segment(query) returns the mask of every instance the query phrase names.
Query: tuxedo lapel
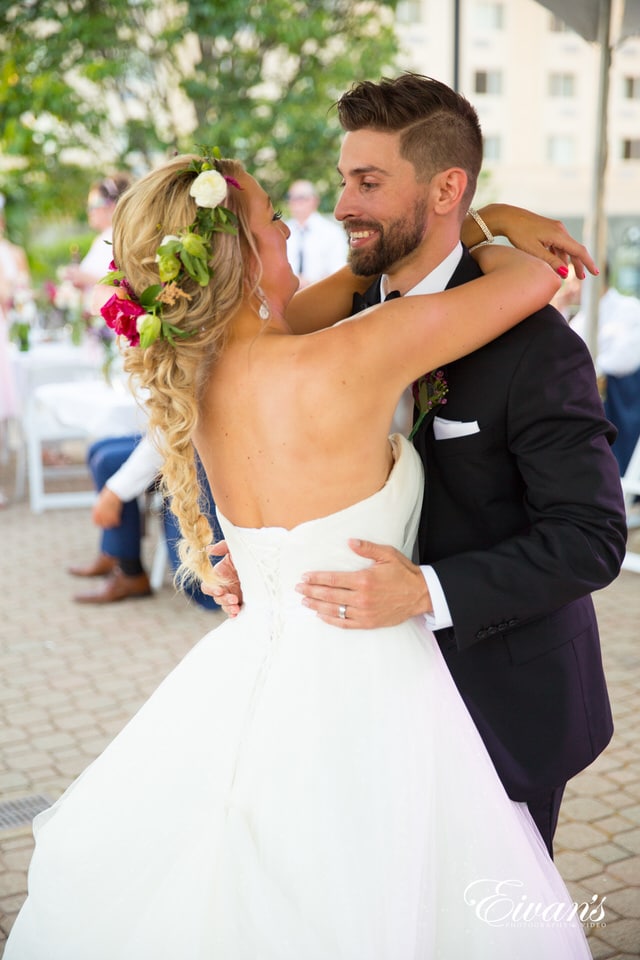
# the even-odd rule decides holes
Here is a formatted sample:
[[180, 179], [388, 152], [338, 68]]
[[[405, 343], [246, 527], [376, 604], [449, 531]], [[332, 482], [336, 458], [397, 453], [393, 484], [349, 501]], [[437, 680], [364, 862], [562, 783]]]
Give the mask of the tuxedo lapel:
[[[364, 294], [354, 293], [352, 304], [352, 311], [351, 316], [381, 302], [381, 277], [378, 277], [367, 289]], [[432, 422], [435, 415], [440, 404], [436, 403], [422, 418], [420, 423], [419, 432], [427, 429]], [[421, 412], [416, 405], [414, 409], [413, 421], [414, 427], [418, 419], [421, 415]], [[395, 290], [388, 293], [386, 300], [401, 296], [399, 292]], [[459, 267], [452, 280], [450, 285], [455, 285], [454, 279], [459, 270]], [[474, 262], [467, 253], [467, 257], [473, 267]], [[460, 278], [457, 282], [463, 282], [464, 278]]]
[[[447, 289], [466, 282], [481, 275], [481, 271], [467, 249], [463, 247], [463, 255], [448, 284]], [[354, 293], [351, 316], [381, 302], [381, 277], [378, 277], [367, 289], [364, 294]], [[413, 438], [414, 442], [420, 436], [424, 436], [431, 425], [441, 405], [437, 402], [422, 418], [420, 425]], [[414, 407], [413, 422], [414, 427], [421, 414], [421, 412], [416, 404]], [[396, 290], [390, 296], [399, 295]]]
[[[469, 253], [466, 247], [463, 247], [463, 254], [446, 288], [450, 289], [483, 275], [476, 262]], [[441, 405], [439, 402], [427, 412], [414, 436], [414, 442], [419, 437], [425, 437], [427, 432], [435, 417]], [[416, 405], [414, 412], [414, 416], [413, 421], [414, 427], [420, 415], [420, 411]], [[417, 444], [419, 450], [421, 444]]]
[[457, 286], [479, 277], [482, 276], [482, 272], [474, 259], [469, 253], [467, 248], [463, 246], [463, 254], [446, 288], [449, 289]]
[[[432, 422], [438, 411], [440, 404], [438, 403], [433, 406], [423, 417], [419, 427], [414, 436], [409, 438], [415, 441], [416, 437], [421, 433], [429, 429]], [[414, 427], [420, 415], [420, 411], [414, 403], [414, 408], [413, 423]]]

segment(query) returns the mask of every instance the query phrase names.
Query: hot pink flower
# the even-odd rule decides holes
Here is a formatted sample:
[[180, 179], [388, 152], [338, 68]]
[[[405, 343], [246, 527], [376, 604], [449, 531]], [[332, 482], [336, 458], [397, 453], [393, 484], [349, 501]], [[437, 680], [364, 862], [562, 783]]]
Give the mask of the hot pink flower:
[[131, 346], [139, 346], [140, 337], [137, 328], [137, 318], [147, 312], [141, 305], [131, 300], [122, 298], [115, 294], [102, 306], [100, 311], [108, 327], [114, 330], [118, 336], [126, 336]]
[[235, 178], [224, 174], [224, 180], [235, 188], [239, 190], [243, 189]]

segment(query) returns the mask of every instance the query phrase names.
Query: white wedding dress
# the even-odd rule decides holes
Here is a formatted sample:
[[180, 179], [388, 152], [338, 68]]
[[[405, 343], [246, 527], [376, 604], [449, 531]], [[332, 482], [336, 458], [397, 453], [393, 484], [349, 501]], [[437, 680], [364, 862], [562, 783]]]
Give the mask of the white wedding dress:
[[410, 443], [394, 436], [396, 463], [386, 484], [378, 493], [333, 515], [286, 528], [244, 529], [220, 519], [244, 588], [245, 604], [240, 614], [203, 638], [105, 751], [34, 825], [37, 843], [29, 874], [29, 895], [9, 939], [4, 960], [433, 960], [564, 960], [591, 956], [568, 894], [525, 808], [509, 801], [422, 617], [397, 627], [368, 631], [343, 631], [326, 625], [304, 606], [294, 588], [305, 570], [357, 567], [363, 563], [345, 544], [351, 536], [407, 548], [415, 536], [422, 489], [422, 467]]

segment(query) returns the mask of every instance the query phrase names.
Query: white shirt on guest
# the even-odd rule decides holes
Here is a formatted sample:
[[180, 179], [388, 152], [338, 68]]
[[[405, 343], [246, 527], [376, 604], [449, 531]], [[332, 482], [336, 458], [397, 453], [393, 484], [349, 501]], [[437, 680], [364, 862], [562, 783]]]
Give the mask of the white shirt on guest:
[[113, 259], [112, 246], [112, 228], [110, 226], [100, 234], [95, 237], [87, 253], [80, 263], [80, 268], [84, 274], [94, 277], [96, 286], [86, 288], [83, 295], [83, 305], [85, 310], [92, 315], [98, 315], [100, 308], [111, 294], [110, 288], [98, 286], [98, 281], [109, 272], [109, 265]]
[[[295, 218], [287, 221], [291, 234], [287, 241], [287, 256], [295, 273], [310, 283], [324, 278], [342, 267], [346, 264], [348, 249], [346, 232], [336, 221], [322, 215], [316, 211], [309, 216], [302, 226]], [[303, 258], [302, 271], [299, 271], [300, 257], [301, 252]]]
[[113, 258], [112, 248], [111, 244], [112, 238], [112, 228], [110, 227], [95, 237], [86, 255], [82, 260], [80, 265], [83, 272], [96, 278], [96, 282], [108, 273], [109, 265]]
[[[595, 363], [599, 373], [616, 377], [623, 377], [631, 374], [640, 368], [640, 300], [632, 296], [624, 295], [614, 288], [609, 288], [600, 299], [598, 311], [597, 357]], [[583, 311], [579, 311], [571, 322], [571, 326], [582, 338], [586, 340], [586, 317]]]
[[107, 480], [105, 485], [124, 503], [134, 500], [148, 488], [160, 471], [163, 459], [160, 453], [146, 434], [133, 450], [127, 459], [115, 473]]

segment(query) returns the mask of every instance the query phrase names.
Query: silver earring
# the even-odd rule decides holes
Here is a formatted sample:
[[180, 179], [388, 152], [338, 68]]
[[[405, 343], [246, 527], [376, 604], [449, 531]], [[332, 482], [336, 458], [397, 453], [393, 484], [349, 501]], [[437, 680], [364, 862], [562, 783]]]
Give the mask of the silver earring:
[[268, 320], [270, 316], [270, 312], [267, 300], [261, 288], [259, 287], [256, 292], [261, 302], [260, 303], [259, 311], [258, 311], [260, 319], [264, 321]]

